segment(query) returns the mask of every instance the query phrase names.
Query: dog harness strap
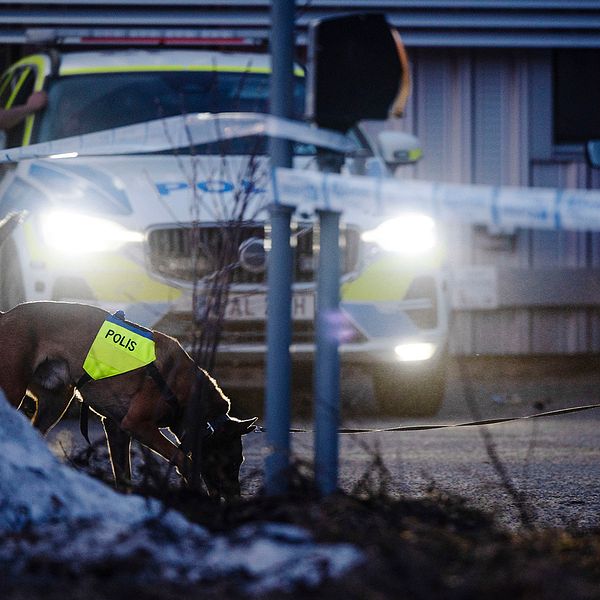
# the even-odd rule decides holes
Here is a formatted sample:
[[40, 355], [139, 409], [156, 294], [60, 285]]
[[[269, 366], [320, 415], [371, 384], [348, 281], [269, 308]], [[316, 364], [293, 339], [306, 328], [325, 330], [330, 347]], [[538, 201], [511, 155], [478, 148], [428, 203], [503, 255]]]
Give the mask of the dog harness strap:
[[92, 380], [92, 379], [88, 373], [84, 372], [80, 378], [78, 380], [75, 385], [76, 388], [79, 389], [88, 382]]
[[[80, 431], [82, 435], [89, 445], [91, 445], [89, 437], [88, 423], [89, 421], [89, 413], [90, 407], [86, 402], [82, 400], [80, 407], [80, 420], [79, 418]], [[82, 376], [79, 379], [76, 384], [76, 387], [79, 391], [83, 385], [92, 380], [88, 373], [84, 372]]]
[[180, 406], [177, 397], [165, 380], [154, 362], [146, 365], [146, 371], [153, 379], [160, 391], [163, 398], [169, 405], [173, 411], [175, 416], [179, 414]]
[[80, 408], [80, 431], [82, 435], [89, 445], [91, 445], [88, 428], [89, 414], [90, 408], [88, 404], [82, 400]]

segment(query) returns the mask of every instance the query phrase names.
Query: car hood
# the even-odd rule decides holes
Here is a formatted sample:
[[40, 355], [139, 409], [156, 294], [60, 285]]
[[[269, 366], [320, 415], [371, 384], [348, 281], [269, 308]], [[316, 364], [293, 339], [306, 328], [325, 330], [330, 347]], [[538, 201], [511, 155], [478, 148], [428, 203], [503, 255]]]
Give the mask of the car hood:
[[[269, 157], [265, 156], [170, 155], [138, 155], [82, 157], [64, 159], [44, 159], [20, 161], [9, 184], [4, 182], [2, 196], [7, 197], [18, 197], [18, 203], [9, 205], [11, 210], [39, 208], [42, 203], [49, 207], [108, 217], [119, 222], [128, 228], [143, 231], [162, 224], [199, 222], [208, 223], [220, 223], [231, 220], [248, 221], [262, 221], [268, 219], [267, 207], [273, 202]], [[297, 168], [310, 168], [314, 162], [313, 157], [298, 157], [293, 166]], [[345, 211], [342, 220], [347, 223], [360, 224], [360, 216]], [[312, 220], [314, 216], [306, 205], [299, 216], [302, 220]]]
[[92, 157], [52, 160], [22, 161], [15, 172], [12, 183], [38, 193], [37, 207], [42, 196], [49, 207], [109, 217], [130, 228], [142, 230], [159, 223], [187, 223], [195, 220], [213, 222], [235, 219], [251, 220], [266, 218], [265, 209], [272, 197], [268, 174], [268, 160], [264, 157], [179, 156], [143, 155], [139, 156]]

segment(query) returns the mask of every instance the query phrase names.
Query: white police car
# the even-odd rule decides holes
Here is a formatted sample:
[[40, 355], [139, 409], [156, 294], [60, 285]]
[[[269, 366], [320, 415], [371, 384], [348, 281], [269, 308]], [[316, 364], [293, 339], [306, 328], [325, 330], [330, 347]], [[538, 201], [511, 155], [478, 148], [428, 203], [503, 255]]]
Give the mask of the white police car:
[[[20, 302], [45, 299], [79, 301], [125, 311], [127, 318], [176, 336], [187, 348], [197, 351], [209, 342], [213, 325], [220, 333], [216, 375], [234, 385], [262, 385], [262, 378], [248, 378], [246, 369], [262, 364], [265, 356], [266, 266], [270, 241], [266, 207], [270, 200], [270, 177], [267, 163], [268, 137], [253, 134], [261, 117], [254, 114], [240, 138], [225, 121], [214, 122], [223, 135], [202, 144], [191, 138], [188, 148], [174, 143], [171, 151], [78, 157], [54, 157], [24, 160], [8, 169], [0, 185], [0, 218], [14, 211], [26, 211], [26, 218], [0, 250], [0, 307], [3, 311]], [[33, 90], [46, 89], [49, 106], [7, 133], [6, 147], [26, 146], [189, 113], [267, 113], [269, 62], [265, 55], [163, 49], [152, 51], [128, 50], [38, 54], [17, 62], [0, 78], [0, 105], [6, 107], [23, 102]], [[434, 223], [425, 218], [393, 220], [363, 232], [360, 218], [344, 212], [341, 233], [342, 262], [341, 313], [336, 324], [343, 366], [360, 366], [373, 374], [376, 394], [384, 409], [399, 414], [434, 414], [443, 399], [447, 332], [447, 304]], [[313, 358], [315, 270], [320, 238], [313, 214], [302, 213], [294, 215], [293, 332], [291, 352], [297, 364], [310, 364]], [[343, 169], [361, 174], [366, 166], [386, 168], [383, 158], [398, 156], [397, 137], [383, 136], [372, 145], [357, 131], [350, 136], [356, 150]], [[314, 143], [294, 142], [295, 167], [317, 168]], [[303, 102], [302, 72], [298, 70], [296, 105], [300, 116]], [[222, 291], [227, 290], [227, 302], [215, 303]]]

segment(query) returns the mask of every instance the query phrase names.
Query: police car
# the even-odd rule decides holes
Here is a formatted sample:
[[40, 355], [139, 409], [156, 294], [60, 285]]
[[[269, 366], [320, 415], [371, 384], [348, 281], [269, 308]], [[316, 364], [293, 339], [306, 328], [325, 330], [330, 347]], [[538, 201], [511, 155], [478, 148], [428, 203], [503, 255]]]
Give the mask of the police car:
[[[262, 379], [245, 375], [265, 358], [266, 266], [270, 245], [268, 215], [270, 176], [268, 165], [268, 136], [253, 134], [253, 124], [268, 114], [269, 62], [267, 55], [195, 50], [159, 49], [58, 52], [29, 56], [16, 63], [0, 79], [0, 106], [7, 107], [24, 102], [32, 91], [43, 89], [49, 94], [48, 106], [7, 133], [5, 147], [27, 146], [185, 114], [254, 114], [243, 134], [237, 135], [222, 125], [222, 138], [204, 143], [190, 139], [189, 147], [173, 144], [171, 151], [71, 157], [65, 156], [23, 160], [7, 170], [0, 185], [0, 218], [14, 211], [26, 211], [25, 219], [0, 250], [0, 307], [3, 311], [23, 301], [48, 299], [83, 302], [125, 311], [128, 319], [176, 336], [187, 349], [198, 350], [213, 325], [219, 326], [216, 374], [231, 385], [262, 385]], [[335, 317], [343, 368], [360, 368], [373, 376], [374, 388], [382, 409], [397, 414], [435, 414], [443, 400], [448, 321], [440, 247], [434, 221], [419, 214], [404, 215], [363, 232], [360, 216], [344, 211], [341, 229], [341, 314]], [[313, 359], [316, 267], [319, 249], [319, 233], [314, 214], [306, 211], [295, 214], [292, 228], [294, 253], [292, 357], [297, 365], [310, 364]], [[348, 136], [356, 150], [347, 156], [342, 172], [387, 172], [392, 163], [414, 156], [392, 132], [371, 138], [356, 130]], [[294, 167], [317, 169], [317, 148], [313, 143], [294, 141]], [[304, 95], [302, 70], [296, 69], [295, 102], [298, 116], [302, 116]], [[215, 295], [227, 300], [214, 309]]]

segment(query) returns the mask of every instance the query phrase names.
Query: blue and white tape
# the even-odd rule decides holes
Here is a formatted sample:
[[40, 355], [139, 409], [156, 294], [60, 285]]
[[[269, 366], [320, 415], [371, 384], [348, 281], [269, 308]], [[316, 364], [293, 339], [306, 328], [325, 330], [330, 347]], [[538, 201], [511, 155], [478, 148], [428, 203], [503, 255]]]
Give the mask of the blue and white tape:
[[259, 135], [284, 138], [306, 144], [310, 144], [342, 152], [351, 152], [357, 149], [356, 143], [338, 132], [316, 128], [300, 122], [258, 113], [196, 113], [165, 118], [151, 121], [22, 147], [5, 149], [0, 154], [0, 163], [15, 162], [27, 159], [72, 156], [91, 156], [146, 153], [172, 150], [237, 138]]
[[328, 174], [279, 168], [276, 173], [278, 201], [302, 208], [306, 211], [324, 208], [361, 214], [367, 221], [375, 221], [405, 211], [417, 211], [429, 214], [445, 222], [456, 221], [492, 226], [503, 229], [526, 228], [552, 230], [600, 231], [600, 190], [566, 189], [433, 183], [428, 181], [391, 179], [378, 180], [374, 178], [333, 174]]
[[[501, 229], [528, 228], [558, 230], [600, 231], [600, 190], [511, 187], [436, 183], [426, 181], [329, 174], [305, 170], [277, 169], [274, 178], [276, 193], [275, 201], [295, 206], [300, 213], [311, 213], [318, 209], [330, 209], [353, 214], [352, 218], [362, 218], [366, 227], [398, 212], [410, 210], [427, 213], [444, 221], [456, 221], [493, 226]], [[172, 150], [229, 139], [257, 135], [280, 137], [349, 154], [357, 148], [351, 139], [337, 132], [317, 128], [299, 122], [256, 113], [229, 113], [219, 114], [199, 113], [167, 118], [23, 147], [6, 149], [0, 152], [0, 163], [17, 162], [25, 159], [147, 153]]]

